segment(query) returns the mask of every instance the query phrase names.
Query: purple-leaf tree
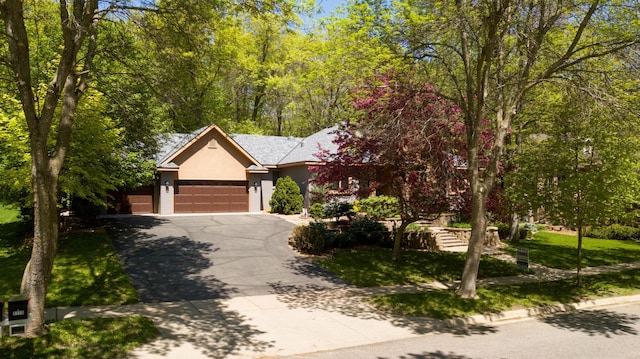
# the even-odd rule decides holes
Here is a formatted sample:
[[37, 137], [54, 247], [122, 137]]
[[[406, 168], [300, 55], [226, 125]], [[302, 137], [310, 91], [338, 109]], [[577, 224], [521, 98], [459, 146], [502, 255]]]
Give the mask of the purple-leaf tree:
[[466, 153], [465, 143], [465, 125], [458, 119], [460, 110], [437, 95], [431, 87], [418, 84], [393, 73], [373, 79], [368, 85], [360, 87], [353, 105], [356, 110], [356, 118], [341, 124], [336, 132], [337, 151], [321, 150], [317, 157], [326, 164], [313, 168], [315, 174], [314, 183], [323, 184], [339, 181], [352, 177], [360, 181], [360, 188], [379, 191], [397, 198], [399, 202], [401, 223], [395, 234], [392, 258], [397, 260], [404, 232], [408, 225], [420, 219], [434, 217], [459, 205], [466, 186], [464, 165]]

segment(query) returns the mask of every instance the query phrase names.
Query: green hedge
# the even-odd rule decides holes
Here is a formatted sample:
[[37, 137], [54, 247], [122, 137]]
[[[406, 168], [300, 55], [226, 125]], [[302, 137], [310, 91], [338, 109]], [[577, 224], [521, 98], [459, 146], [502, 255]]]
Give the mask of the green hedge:
[[640, 240], [640, 228], [615, 224], [609, 226], [603, 227], [591, 228], [587, 228], [584, 234], [586, 237], [602, 239], [627, 240]]

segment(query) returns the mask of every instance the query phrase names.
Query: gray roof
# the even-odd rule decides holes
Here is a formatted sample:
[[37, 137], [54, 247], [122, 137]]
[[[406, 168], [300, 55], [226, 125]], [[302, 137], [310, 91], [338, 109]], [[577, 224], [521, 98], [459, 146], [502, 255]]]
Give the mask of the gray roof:
[[322, 149], [332, 151], [337, 150], [337, 145], [333, 141], [335, 137], [335, 131], [339, 128], [336, 126], [324, 129], [303, 139], [285, 156], [277, 163], [281, 165], [304, 162], [318, 162], [319, 160], [316, 156]]
[[241, 134], [233, 134], [229, 136], [248, 153], [260, 163], [264, 166], [277, 165], [281, 159], [294, 149], [303, 138], [292, 137], [268, 136]]
[[[309, 162], [318, 162], [319, 160], [315, 155], [322, 149], [333, 151], [337, 149], [337, 145], [332, 142], [335, 137], [334, 133], [339, 126], [335, 126], [323, 130], [304, 138], [297, 137], [267, 136], [243, 134], [233, 134], [228, 136], [263, 166], [273, 166]], [[210, 126], [205, 126], [189, 134], [171, 134], [165, 135], [159, 140], [160, 149], [156, 159], [158, 167], [160, 166], [192, 140], [206, 130]], [[166, 164], [164, 168], [172, 168], [171, 164]], [[264, 167], [254, 166], [255, 171]]]
[[193, 139], [206, 130], [209, 126], [205, 126], [191, 133], [187, 134], [167, 134], [162, 136], [159, 140], [159, 147], [160, 149], [156, 157], [156, 161], [157, 165], [160, 165], [181, 149]]

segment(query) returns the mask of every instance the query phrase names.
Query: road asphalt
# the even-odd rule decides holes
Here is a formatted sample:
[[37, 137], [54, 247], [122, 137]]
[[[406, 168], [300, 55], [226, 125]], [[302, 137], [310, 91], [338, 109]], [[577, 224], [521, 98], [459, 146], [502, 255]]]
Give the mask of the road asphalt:
[[[297, 217], [280, 218], [262, 213], [235, 216], [149, 217], [144, 219], [118, 218], [114, 229], [115, 243], [124, 266], [141, 295], [141, 303], [121, 306], [51, 308], [46, 311], [49, 319], [59, 319], [143, 315], [153, 319], [161, 334], [157, 339], [130, 352], [128, 358], [264, 358], [294, 356], [376, 344], [421, 337], [433, 333], [455, 333], [465, 328], [493, 325], [548, 314], [640, 302], [640, 295], [602, 299], [446, 320], [399, 316], [377, 311], [363, 300], [371, 295], [444, 289], [456, 286], [456, 282], [439, 282], [405, 286], [374, 288], [356, 288], [340, 281], [312, 266], [302, 265], [307, 261], [286, 246], [286, 241], [293, 222], [301, 222]], [[478, 286], [570, 278], [575, 272], [537, 268], [535, 274], [478, 280]], [[640, 263], [635, 263], [583, 269], [585, 275], [640, 267]], [[224, 242], [222, 238], [233, 237], [235, 241], [245, 241], [248, 247], [240, 248]], [[239, 268], [248, 271], [247, 279], [238, 278]], [[167, 261], [190, 261], [194, 264], [167, 264]], [[153, 282], [165, 280], [155, 289]], [[178, 272], [186, 273], [180, 276], [172, 275]], [[256, 224], [262, 229], [255, 233]], [[169, 251], [161, 250], [168, 245]]]

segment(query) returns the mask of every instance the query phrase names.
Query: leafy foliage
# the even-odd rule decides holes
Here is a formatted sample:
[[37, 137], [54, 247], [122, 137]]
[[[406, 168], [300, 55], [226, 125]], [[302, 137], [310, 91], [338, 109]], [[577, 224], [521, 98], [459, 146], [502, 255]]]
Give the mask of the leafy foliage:
[[313, 218], [317, 220], [323, 218], [323, 204], [319, 203], [314, 203], [310, 206], [309, 211], [309, 215]]
[[353, 204], [344, 201], [334, 200], [322, 206], [322, 218], [335, 218], [336, 221], [339, 221], [341, 217], [348, 217], [349, 219], [355, 214], [353, 211]]
[[316, 175], [313, 182], [321, 184], [343, 180], [349, 177], [356, 177], [362, 185], [368, 183], [370, 188], [359, 188], [364, 191], [381, 191], [398, 199], [399, 213], [403, 223], [396, 237], [393, 256], [397, 257], [403, 230], [407, 225], [423, 217], [447, 211], [462, 204], [462, 195], [465, 191], [465, 172], [458, 168], [464, 163], [466, 152], [464, 145], [465, 125], [458, 121], [459, 109], [437, 95], [432, 87], [413, 82], [408, 76], [392, 72], [386, 75], [371, 79], [367, 85], [361, 87], [353, 106], [359, 112], [356, 120], [343, 123], [336, 133], [337, 152], [323, 150], [318, 156], [325, 165], [312, 168]]
[[389, 230], [381, 223], [367, 218], [358, 218], [351, 222], [347, 231], [347, 234], [352, 237], [354, 242], [358, 244], [371, 245], [380, 245], [389, 240], [390, 234]]
[[584, 234], [586, 237], [603, 239], [626, 240], [640, 240], [640, 229], [635, 227], [621, 225], [617, 224], [607, 226], [591, 228], [587, 228]]
[[[327, 238], [329, 234], [325, 224], [321, 222], [313, 222], [308, 225], [294, 227], [289, 243], [296, 249], [305, 254], [320, 254], [324, 252], [327, 247]], [[330, 238], [328, 242], [332, 242]]]
[[297, 183], [287, 176], [288, 177], [282, 177], [277, 180], [274, 192], [269, 202], [272, 212], [276, 213], [287, 214], [287, 215], [301, 212], [303, 203], [303, 196], [300, 192], [300, 188]]
[[383, 195], [364, 198], [358, 201], [359, 210], [374, 220], [381, 220], [383, 219], [397, 216], [399, 211], [397, 198]]

